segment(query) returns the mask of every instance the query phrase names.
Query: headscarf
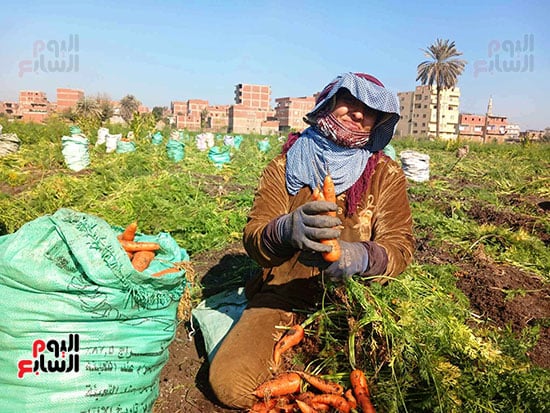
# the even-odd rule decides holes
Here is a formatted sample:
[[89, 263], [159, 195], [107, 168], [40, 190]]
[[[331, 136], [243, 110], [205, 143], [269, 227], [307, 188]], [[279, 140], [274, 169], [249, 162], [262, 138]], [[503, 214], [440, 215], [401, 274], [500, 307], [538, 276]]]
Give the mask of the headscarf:
[[[312, 111], [308, 113], [304, 119], [311, 126], [305, 130], [298, 139], [293, 139], [282, 151], [287, 153], [286, 182], [288, 192], [293, 196], [304, 186], [308, 186], [312, 189], [320, 185], [326, 174], [330, 173], [334, 181], [337, 195], [348, 191], [347, 214], [354, 213], [361, 194], [365, 191], [374, 166], [368, 162], [372, 154], [384, 148], [392, 138], [394, 129], [399, 117], [399, 105], [396, 95], [388, 91], [379, 80], [370, 75], [359, 73], [346, 73], [339, 76], [326, 86], [317, 97], [316, 104]], [[368, 106], [383, 113], [371, 131], [367, 144], [359, 148], [351, 148], [339, 145], [328, 138], [325, 130], [317, 125], [317, 120], [321, 117], [326, 116], [334, 107], [336, 92], [342, 88], [348, 89], [353, 96]], [[330, 164], [330, 170], [326, 169]]]

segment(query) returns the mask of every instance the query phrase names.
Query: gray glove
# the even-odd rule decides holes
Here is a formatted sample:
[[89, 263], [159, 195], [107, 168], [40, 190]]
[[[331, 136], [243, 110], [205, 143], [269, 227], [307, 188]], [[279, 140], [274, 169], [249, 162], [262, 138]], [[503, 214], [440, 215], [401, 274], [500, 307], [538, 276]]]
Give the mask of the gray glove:
[[291, 245], [294, 249], [319, 252], [329, 252], [332, 246], [321, 244], [319, 241], [323, 239], [331, 239], [340, 237], [340, 229], [334, 228], [342, 224], [339, 218], [321, 214], [331, 211], [337, 211], [336, 203], [324, 201], [311, 201], [301, 206], [292, 212], [282, 216], [278, 219], [276, 224], [278, 236], [282, 243]]
[[320, 268], [332, 281], [341, 282], [355, 274], [361, 275], [367, 271], [369, 263], [369, 256], [366, 246], [361, 242], [353, 242], [339, 241], [341, 252], [341, 256], [338, 261], [331, 263], [324, 261], [321, 254], [314, 254], [305, 252], [301, 254], [299, 260], [303, 264]]

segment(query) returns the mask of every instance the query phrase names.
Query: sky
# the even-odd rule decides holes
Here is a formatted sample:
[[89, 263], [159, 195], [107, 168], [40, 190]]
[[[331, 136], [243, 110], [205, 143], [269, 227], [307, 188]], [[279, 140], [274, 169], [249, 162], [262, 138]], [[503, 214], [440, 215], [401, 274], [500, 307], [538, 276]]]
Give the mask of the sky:
[[[467, 0], [453, 1], [382, 1], [268, 0], [94, 1], [18, 1], [4, 4], [0, 18], [0, 100], [18, 101], [18, 90], [42, 90], [50, 101], [55, 101], [57, 87], [80, 88], [88, 96], [106, 94], [115, 101], [131, 93], [148, 107], [167, 106], [173, 101], [204, 98], [211, 105], [234, 104], [235, 85], [242, 83], [271, 86], [273, 106], [275, 98], [309, 96], [319, 91], [339, 74], [346, 72], [366, 72], [375, 76], [394, 92], [410, 91], [420, 84], [416, 79], [418, 64], [427, 59], [422, 51], [439, 39], [450, 39], [468, 63], [458, 81], [461, 94], [459, 111], [484, 115], [490, 96], [493, 100], [493, 114], [508, 117], [509, 122], [520, 124], [522, 130], [550, 127], [550, 1]], [[64, 54], [55, 48], [63, 44], [69, 49]]]

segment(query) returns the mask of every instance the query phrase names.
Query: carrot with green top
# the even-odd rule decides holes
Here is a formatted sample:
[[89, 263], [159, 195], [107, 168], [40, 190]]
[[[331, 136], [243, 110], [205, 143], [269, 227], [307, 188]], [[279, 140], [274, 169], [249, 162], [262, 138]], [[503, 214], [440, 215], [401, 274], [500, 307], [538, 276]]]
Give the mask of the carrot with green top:
[[273, 360], [276, 366], [280, 363], [282, 354], [287, 351], [291, 348], [295, 346], [303, 340], [305, 333], [302, 325], [296, 324], [289, 329], [285, 334], [276, 344], [274, 348], [273, 356]]

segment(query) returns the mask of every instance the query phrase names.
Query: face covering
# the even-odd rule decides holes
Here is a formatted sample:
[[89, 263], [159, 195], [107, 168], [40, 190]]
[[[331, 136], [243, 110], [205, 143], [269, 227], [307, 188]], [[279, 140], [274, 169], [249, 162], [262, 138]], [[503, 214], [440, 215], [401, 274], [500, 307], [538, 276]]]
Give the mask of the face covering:
[[365, 146], [368, 142], [370, 138], [370, 131], [352, 131], [347, 128], [331, 113], [318, 117], [315, 127], [316, 126], [322, 134], [337, 144], [344, 147], [351, 148], [360, 148]]

